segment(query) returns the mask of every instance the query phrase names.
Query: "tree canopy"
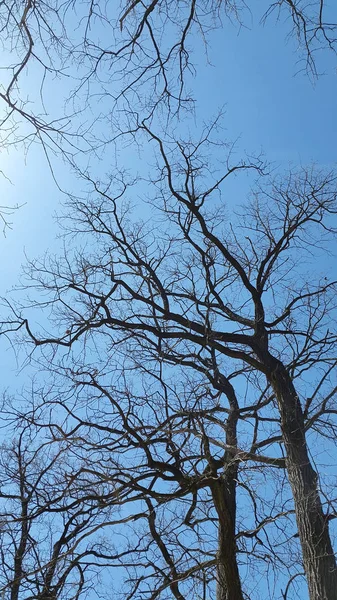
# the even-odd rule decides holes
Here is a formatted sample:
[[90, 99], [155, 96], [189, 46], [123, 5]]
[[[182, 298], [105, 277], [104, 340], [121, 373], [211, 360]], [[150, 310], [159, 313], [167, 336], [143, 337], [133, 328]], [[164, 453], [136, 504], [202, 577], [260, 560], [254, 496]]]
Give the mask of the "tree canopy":
[[[7, 80], [0, 95], [5, 107], [1, 130], [3, 146], [41, 144], [54, 175], [54, 162], [59, 156], [75, 175], [78, 185], [71, 192], [54, 176], [65, 203], [59, 219], [64, 251], [26, 260], [20, 284], [2, 300], [1, 332], [28, 363], [30, 378], [20, 392], [4, 393], [2, 411], [6, 426], [0, 470], [1, 555], [0, 584], [4, 598], [49, 600], [106, 597], [112, 593], [126, 600], [188, 599], [253, 600], [260, 598], [327, 600], [337, 599], [337, 573], [334, 545], [336, 505], [332, 459], [322, 472], [316, 448], [336, 456], [336, 280], [328, 267], [336, 245], [337, 177], [335, 169], [313, 164], [279, 170], [260, 154], [241, 153], [225, 137], [222, 116], [204, 115], [204, 126], [194, 126], [198, 99], [192, 88], [199, 75], [192, 47], [197, 34], [206, 48], [228, 19], [243, 26], [257, 9], [256, 2], [133, 2], [120, 5], [89, 3], [38, 4], [31, 1], [0, 6]], [[265, 23], [284, 16], [301, 49], [301, 67], [316, 78], [318, 50], [335, 51], [333, 11], [323, 3], [282, 0], [263, 8]], [[122, 163], [125, 149], [141, 156], [134, 173]], [[51, 96], [61, 79], [60, 103]], [[30, 82], [27, 96], [25, 75]]]

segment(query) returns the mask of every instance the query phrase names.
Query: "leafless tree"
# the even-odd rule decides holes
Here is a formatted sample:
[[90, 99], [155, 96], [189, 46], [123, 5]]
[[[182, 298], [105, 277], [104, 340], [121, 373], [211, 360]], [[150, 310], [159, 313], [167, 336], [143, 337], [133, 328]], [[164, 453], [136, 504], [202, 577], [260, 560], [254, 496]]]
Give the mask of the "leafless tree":
[[[254, 598], [252, 583], [261, 572], [267, 572], [270, 587], [282, 577], [286, 580], [299, 573], [298, 545], [292, 507], [284, 478], [284, 459], [239, 449], [233, 443], [239, 419], [244, 424], [251, 419], [249, 408], [241, 414], [232, 414], [229, 406], [236, 402], [234, 387], [224, 380], [213, 397], [203, 380], [185, 378], [181, 385], [147, 372], [137, 368], [137, 381], [132, 383], [124, 368], [117, 373], [111, 365], [99, 373], [92, 366], [89, 370], [77, 364], [76, 368], [65, 369], [62, 375], [48, 371], [49, 385], [26, 413], [25, 420], [36, 430], [43, 431], [50, 442], [61, 439], [67, 446], [72, 466], [65, 479], [71, 482], [72, 496], [78, 488], [83, 514], [85, 505], [95, 499], [102, 512], [100, 519], [109, 538], [114, 540], [114, 550], [109, 553], [91, 543], [91, 554], [105, 560], [106, 566], [122, 568], [125, 574], [122, 589], [124, 597], [166, 597], [168, 592], [175, 598], [186, 598], [192, 595], [213, 596], [217, 587], [217, 598]], [[248, 571], [242, 582], [238, 572], [245, 567]], [[113, 508], [113, 519], [106, 521], [108, 508]], [[263, 491], [266, 481], [272, 493], [266, 495]], [[283, 495], [275, 499], [276, 490]], [[237, 506], [237, 490], [240, 498]], [[282, 545], [283, 552], [276, 551]]]
[[[285, 178], [265, 178], [261, 159], [225, 163], [213, 168], [212, 148], [227, 152], [207, 129], [199, 143], [166, 140], [154, 131], [158, 115], [163, 122], [194, 104], [187, 85], [194, 74], [192, 36], [200, 32], [207, 47], [211, 30], [229, 19], [243, 25], [256, 4], [237, 0], [122, 2], [118, 9], [112, 3], [38, 2], [2, 2], [0, 20], [6, 73], [0, 94], [6, 112], [1, 121], [1, 145], [40, 142], [50, 162], [50, 153], [60, 153], [81, 172], [90, 190], [88, 197], [72, 199], [67, 248], [63, 259], [36, 260], [27, 267], [28, 285], [39, 293], [25, 303], [10, 302], [11, 314], [2, 324], [3, 335], [18, 331], [33, 345], [32, 357], [55, 378], [21, 419], [24, 425], [14, 442], [4, 446], [2, 469], [2, 589], [16, 600], [20, 598], [79, 598], [103, 564], [126, 572], [124, 598], [207, 597], [217, 594], [218, 600], [254, 598], [254, 572], [267, 571], [267, 582], [277, 590], [286, 600], [304, 568], [311, 600], [336, 600], [337, 572], [329, 526], [335, 515], [334, 496], [329, 488], [329, 477], [319, 476], [313, 457], [316, 435], [329, 449], [336, 437], [335, 404], [336, 333], [330, 322], [335, 310], [336, 283], [313, 268], [312, 257], [322, 252], [335, 236], [334, 220], [337, 210], [335, 173], [304, 169]], [[315, 52], [323, 46], [336, 51], [336, 19], [330, 19], [325, 1], [281, 0], [266, 5], [265, 17], [288, 15], [302, 50], [307, 70], [316, 75]], [[82, 168], [124, 132], [157, 146], [158, 168], [149, 181], [130, 182], [121, 171], [102, 184]], [[260, 180], [241, 212], [235, 200], [227, 213], [222, 194], [241, 173], [253, 174]], [[132, 219], [129, 201], [136, 183], [151, 196], [151, 222]], [[56, 105], [47, 98], [62, 79], [65, 98]], [[46, 327], [36, 328], [26, 315], [36, 307]], [[114, 546], [94, 535], [107, 529], [119, 542]], [[25, 90], [26, 74], [39, 83]], [[86, 243], [71, 245], [75, 235]], [[31, 438], [44, 434], [35, 447]]]
[[[163, 0], [121, 2], [119, 7], [112, 2], [98, 4], [90, 0], [86, 2], [61, 2], [54, 0], [41, 4], [28, 0], [3, 2], [0, 8], [0, 29], [3, 52], [3, 77], [0, 95], [4, 111], [1, 123], [1, 140], [3, 144], [42, 142], [46, 152], [61, 152], [72, 162], [79, 153], [97, 151], [108, 143], [114, 133], [107, 131], [112, 121], [114, 130], [122, 117], [126, 118], [130, 111], [140, 112], [143, 117], [153, 115], [158, 107], [164, 105], [165, 117], [191, 105], [190, 80], [194, 73], [193, 51], [196, 39], [202, 39], [207, 47], [212, 30], [223, 26], [223, 22], [234, 21], [240, 26], [250, 22], [251, 16], [260, 19], [263, 13], [257, 2], [245, 0], [228, 0], [203, 2], [196, 0], [175, 1]], [[316, 74], [316, 51], [326, 47], [336, 52], [336, 19], [333, 8], [329, 8], [324, 0], [277, 0], [266, 3], [264, 18], [286, 20], [298, 40], [307, 69]], [[53, 92], [59, 100], [55, 106]]]
[[[245, 484], [246, 463], [264, 467], [267, 473], [285, 469], [292, 494], [310, 600], [335, 600], [337, 574], [329, 526], [335, 516], [334, 495], [328, 493], [329, 478], [318, 474], [314, 460], [314, 434], [333, 446], [335, 440], [336, 388], [333, 379], [336, 366], [336, 333], [333, 328], [336, 282], [314, 267], [314, 260], [328, 248], [336, 233], [334, 221], [337, 210], [336, 174], [311, 168], [270, 179], [259, 159], [232, 164], [231, 152], [225, 165], [212, 127], [205, 131], [199, 143], [162, 140], [143, 122], [139, 132], [157, 146], [157, 174], [152, 173], [145, 194], [151, 197], [151, 222], [133, 220], [129, 203], [133, 190], [122, 174], [115, 174], [104, 186], [86, 176], [93, 189], [86, 198], [72, 199], [68, 237], [80, 236], [82, 247], [68, 246], [63, 258], [31, 262], [27, 270], [29, 285], [36, 293], [25, 305], [12, 305], [12, 317], [3, 325], [2, 332], [24, 331], [35, 352], [40, 349], [49, 369], [64, 371], [76, 387], [93, 389], [91, 400], [77, 406], [92, 406], [93, 414], [85, 419], [64, 400], [61, 406], [79, 421], [77, 426], [105, 432], [104, 419], [98, 418], [100, 397], [107, 398], [114, 409], [105, 419], [118, 415], [118, 442], [110, 430], [113, 449], [124, 446], [126, 454], [136, 447], [144, 458], [129, 467], [139, 473], [140, 489], [147, 507], [150, 536], [166, 564], [163, 583], [152, 588], [153, 597], [168, 587], [176, 598], [184, 597], [176, 581], [193, 576], [200, 561], [204, 572], [217, 566], [218, 598], [241, 598], [252, 591], [242, 591], [238, 561], [240, 540], [258, 539], [259, 531], [277, 516], [289, 519], [290, 512], [276, 492], [271, 500], [272, 510], [255, 523], [237, 530], [242, 518], [235, 515], [237, 484], [245, 489], [252, 502], [261, 497], [252, 492], [252, 475]], [[181, 554], [171, 543], [163, 542], [166, 528], [159, 534], [152, 520], [158, 512], [151, 496], [153, 491], [157, 505], [163, 506], [159, 495], [173, 493], [165, 489], [165, 482], [174, 486], [174, 499], [183, 498], [184, 527], [191, 526], [197, 500], [201, 502], [220, 535], [210, 563], [195, 559], [186, 565], [189, 546]], [[224, 195], [237, 176], [249, 173], [258, 178], [249, 199], [240, 210], [238, 202], [227, 214]], [[34, 306], [47, 309], [51, 315], [43, 331], [34, 329], [24, 312]], [[158, 382], [153, 398], [149, 381], [140, 391], [142, 373]], [[167, 395], [168, 379], [175, 396], [174, 402]], [[139, 576], [135, 581], [134, 595], [144, 580]], [[249, 560], [256, 555], [255, 546], [248, 551]], [[126, 406], [119, 397], [121, 393], [127, 398]], [[189, 401], [182, 400], [191, 388]], [[198, 553], [204, 547], [199, 537]], [[136, 493], [133, 480], [131, 496]]]
[[104, 534], [111, 520], [111, 510], [107, 506], [103, 511], [104, 483], [93, 485], [89, 475], [84, 479], [74, 477], [75, 463], [79, 471], [79, 462], [73, 453], [71, 458], [67, 450], [68, 441], [60, 437], [41, 436], [41, 430], [28, 421], [26, 417], [21, 417], [12, 410], [10, 415], [6, 411], [6, 418], [11, 420], [16, 430], [13, 439], [2, 444], [0, 470], [0, 515], [1, 521], [0, 544], [1, 563], [0, 570], [0, 582], [2, 597], [17, 600], [24, 598], [33, 598], [39, 600], [55, 600], [59, 598], [76, 599], [90, 593], [99, 595], [99, 575], [107, 557], [112, 552], [110, 544]]

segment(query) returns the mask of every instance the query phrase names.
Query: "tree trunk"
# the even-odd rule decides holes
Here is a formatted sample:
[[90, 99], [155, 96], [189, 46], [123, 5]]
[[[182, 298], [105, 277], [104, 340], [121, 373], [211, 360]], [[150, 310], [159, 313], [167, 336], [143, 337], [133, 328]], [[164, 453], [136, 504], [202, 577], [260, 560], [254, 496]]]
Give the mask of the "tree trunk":
[[[226, 452], [225, 459], [225, 472], [216, 479], [212, 487], [212, 492], [214, 504], [219, 519], [217, 565], [216, 600], [243, 600], [240, 577], [237, 562], [237, 548], [235, 536], [236, 532], [236, 488], [238, 476], [238, 463], [230, 453]], [[226, 425], [226, 444], [232, 447], [237, 447], [237, 426], [239, 414], [239, 407], [234, 389], [230, 382], [218, 369], [215, 364], [215, 377], [214, 384], [216, 388], [226, 395], [230, 408]]]
[[233, 492], [235, 498], [235, 490], [236, 482], [231, 478], [229, 481], [225, 476], [217, 479], [212, 487], [213, 500], [219, 520], [217, 566], [216, 600], [243, 600], [243, 597], [237, 561], [237, 550], [235, 538], [235, 520], [232, 515], [231, 506], [233, 498]]
[[319, 494], [318, 483], [318, 477], [311, 464], [306, 443], [303, 412], [291, 378], [282, 363], [270, 356], [269, 366], [271, 369], [268, 377], [276, 396], [280, 411], [282, 432], [287, 456], [286, 461], [289, 480], [293, 494], [298, 531], [303, 553], [303, 562], [308, 584], [310, 600], [337, 600], [337, 575], [336, 562], [329, 533], [327, 516], [324, 514]]

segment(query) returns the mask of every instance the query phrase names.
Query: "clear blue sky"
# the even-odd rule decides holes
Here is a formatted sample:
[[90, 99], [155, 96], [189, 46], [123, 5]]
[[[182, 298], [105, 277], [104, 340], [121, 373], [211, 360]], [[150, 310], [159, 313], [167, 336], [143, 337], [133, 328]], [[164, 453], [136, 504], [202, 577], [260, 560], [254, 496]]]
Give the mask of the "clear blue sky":
[[[257, 20], [241, 30], [227, 23], [222, 31], [212, 32], [209, 50], [209, 64], [205, 64], [201, 38], [194, 40], [197, 50], [194, 58], [197, 74], [193, 84], [197, 105], [197, 122], [211, 119], [221, 108], [225, 107], [224, 134], [231, 140], [238, 139], [238, 151], [251, 153], [264, 152], [266, 159], [283, 168], [315, 162], [325, 166], [334, 166], [337, 160], [337, 89], [336, 58], [326, 53], [320, 57], [319, 68], [322, 74], [314, 83], [299, 68], [295, 42], [291, 39], [286, 44], [287, 24], [271, 18], [263, 28]], [[41, 149], [33, 147], [25, 159], [20, 149], [0, 154], [0, 168], [12, 183], [0, 178], [1, 205], [24, 204], [12, 217], [13, 227], [5, 236], [0, 236], [0, 295], [6, 295], [7, 290], [16, 283], [25, 252], [31, 257], [50, 251], [56, 252], [61, 243], [56, 238], [58, 230], [53, 218], [63, 199], [53, 180]], [[0, 368], [2, 387], [18, 388], [25, 383], [25, 370], [17, 377], [17, 365], [8, 342], [2, 338], [0, 342], [2, 357]], [[142, 168], [138, 154], [130, 148], [122, 155], [128, 169], [138, 171]], [[61, 163], [56, 166], [64, 188], [73, 186], [75, 181]], [[109, 153], [101, 169], [109, 170]], [[194, 123], [192, 119], [183, 123], [193, 131]]]
[[[298, 72], [300, 66], [297, 62], [296, 43], [292, 38], [286, 43], [287, 23], [277, 22], [272, 16], [263, 27], [257, 20], [247, 28], [239, 28], [226, 22], [223, 30], [212, 33], [208, 55], [210, 64], [206, 64], [201, 38], [192, 40], [197, 49], [194, 59], [197, 69], [197, 75], [192, 83], [197, 102], [197, 122], [211, 119], [221, 107], [225, 109], [224, 134], [230, 140], [238, 139], [238, 151], [256, 152], [263, 151], [267, 159], [277, 166], [300, 165], [313, 161], [326, 166], [335, 164], [337, 159], [337, 81], [335, 57], [325, 52], [320, 58], [319, 64], [322, 74], [317, 81], [312, 82], [304, 72]], [[0, 169], [11, 179], [12, 185], [0, 178], [1, 204], [26, 204], [12, 217], [13, 229], [0, 239], [2, 257], [0, 286], [2, 293], [15, 281], [23, 258], [23, 248], [32, 256], [53, 246], [56, 230], [51, 216], [56, 212], [62, 197], [54, 183], [41, 150], [34, 146], [29, 151], [25, 161], [22, 152], [13, 148], [10, 152], [0, 152]], [[137, 170], [141, 168], [137, 152], [130, 148], [122, 157], [128, 168]], [[57, 162], [59, 177], [64, 187], [73, 185], [65, 167]], [[185, 123], [194, 131], [194, 119], [188, 122], [186, 117]], [[109, 153], [102, 169], [109, 170]]]

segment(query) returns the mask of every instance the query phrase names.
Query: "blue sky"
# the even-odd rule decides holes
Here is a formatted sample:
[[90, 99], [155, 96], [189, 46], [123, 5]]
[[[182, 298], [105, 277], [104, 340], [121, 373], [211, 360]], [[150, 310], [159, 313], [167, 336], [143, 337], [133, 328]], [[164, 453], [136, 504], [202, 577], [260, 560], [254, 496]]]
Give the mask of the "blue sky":
[[[337, 81], [335, 57], [325, 52], [318, 56], [318, 65], [321, 75], [313, 82], [302, 69], [295, 40], [284, 41], [288, 31], [288, 22], [277, 21], [271, 16], [264, 27], [257, 19], [249, 22], [249, 26], [242, 28], [225, 21], [223, 29], [211, 33], [207, 62], [201, 37], [192, 39], [196, 51], [192, 56], [196, 69], [196, 76], [188, 82], [196, 98], [196, 117], [185, 117], [182, 126], [192, 133], [205, 121], [210, 121], [221, 110], [225, 111], [223, 119], [224, 137], [231, 141], [237, 140], [237, 155], [263, 153], [274, 168], [286, 169], [290, 166], [305, 165], [312, 161], [324, 166], [333, 166], [337, 159]], [[25, 155], [21, 147], [0, 152], [0, 169], [11, 183], [2, 176], [0, 180], [1, 205], [22, 205], [11, 217], [12, 229], [7, 229], [6, 236], [0, 235], [0, 248], [2, 259], [0, 266], [0, 294], [4, 296], [17, 281], [26, 254], [31, 258], [49, 251], [57, 253], [62, 243], [57, 237], [59, 230], [54, 218], [65, 198], [56, 186], [42, 150], [38, 145], [33, 145]], [[24, 373], [17, 377], [17, 362], [7, 340], [0, 339], [3, 356], [1, 365], [3, 386], [22, 386], [25, 380]], [[147, 167], [147, 153], [140, 154], [130, 146], [119, 155], [123, 165], [132, 172], [140, 172]], [[77, 182], [61, 160], [55, 159], [54, 165], [58, 180], [64, 189], [71, 189]], [[58, 96], [48, 89], [48, 99], [51, 110], [57, 112], [59, 99], [68, 89], [57, 80]], [[235, 195], [232, 199], [233, 204], [244, 201], [247, 190], [244, 178], [241, 184], [235, 181]], [[103, 173], [109, 171], [112, 154], [107, 152], [100, 166]], [[37, 72], [31, 71], [32, 79], [25, 77], [25, 86], [34, 85]]]
[[[224, 135], [230, 140], [237, 140], [238, 152], [256, 153], [262, 151], [267, 159], [277, 167], [285, 168], [314, 161], [321, 165], [332, 166], [337, 160], [336, 136], [337, 132], [337, 82], [335, 57], [326, 52], [320, 56], [318, 64], [322, 73], [317, 81], [312, 81], [301, 69], [294, 39], [284, 40], [288, 30], [288, 23], [276, 22], [272, 15], [264, 27], [257, 20], [244, 29], [225, 22], [224, 29], [211, 33], [212, 42], [208, 50], [209, 63], [207, 65], [201, 38], [192, 40], [197, 49], [193, 58], [197, 74], [192, 83], [197, 102], [197, 124], [210, 119], [222, 108], [226, 112], [223, 119]], [[31, 148], [25, 158], [20, 148], [0, 153], [0, 169], [11, 179], [12, 184], [1, 178], [1, 204], [25, 204], [12, 218], [14, 228], [0, 239], [2, 257], [0, 286], [3, 294], [15, 281], [24, 257], [23, 253], [24, 247], [30, 256], [55, 246], [56, 229], [52, 218], [62, 200], [62, 195], [54, 184], [42, 151], [36, 146]], [[139, 171], [142, 167], [137, 153], [130, 148], [123, 155], [123, 162], [129, 169]], [[64, 165], [57, 161], [56, 165], [62, 185], [66, 188], [74, 184]], [[196, 122], [186, 118], [184, 123], [193, 131]], [[108, 170], [109, 165], [107, 160], [101, 167]]]
[[[196, 98], [196, 117], [185, 116], [182, 126], [193, 133], [205, 121], [209, 121], [221, 110], [225, 111], [223, 119], [224, 137], [232, 141], [237, 140], [237, 156], [262, 152], [274, 168], [286, 169], [290, 166], [306, 165], [311, 162], [330, 167], [337, 163], [337, 112], [336, 108], [337, 90], [336, 59], [326, 52], [319, 56], [318, 66], [322, 76], [313, 82], [301, 69], [295, 41], [291, 38], [285, 42], [289, 24], [270, 18], [263, 27], [257, 19], [246, 28], [240, 28], [225, 21], [223, 29], [211, 33], [207, 62], [201, 37], [192, 39], [196, 51], [191, 56], [196, 68], [196, 75], [189, 83]], [[7, 229], [6, 236], [0, 235], [0, 248], [2, 259], [0, 265], [0, 294], [5, 296], [10, 288], [17, 283], [22, 264], [25, 260], [25, 253], [31, 258], [49, 251], [57, 253], [62, 243], [57, 237], [59, 230], [54, 218], [65, 198], [56, 186], [42, 150], [38, 145], [33, 145], [25, 155], [21, 147], [0, 152], [0, 169], [12, 182], [0, 177], [1, 205], [22, 205], [11, 217], [12, 229]], [[3, 386], [22, 386], [25, 380], [24, 372], [17, 377], [17, 363], [7, 340], [1, 339], [0, 344], [3, 352], [1, 365]], [[120, 153], [120, 161], [132, 174], [147, 169], [147, 149], [141, 154], [130, 146]], [[54, 164], [58, 180], [64, 189], [76, 188], [76, 181], [66, 165], [56, 158]], [[235, 180], [235, 194], [231, 200], [233, 204], [243, 202], [248, 188], [243, 178], [241, 183]], [[47, 92], [51, 110], [57, 111], [59, 99], [68, 89], [57, 80], [59, 96]], [[106, 152], [100, 166], [103, 173], [109, 171], [113, 153]], [[31, 80], [26, 76], [25, 85], [32, 85], [37, 75], [33, 70]]]
[[227, 111], [225, 122], [230, 138], [240, 137], [240, 146], [250, 152], [262, 149], [268, 159], [286, 167], [291, 163], [297, 164], [315, 161], [329, 166], [337, 160], [336, 138], [337, 130], [336, 103], [337, 93], [336, 60], [332, 55], [324, 54], [319, 62], [323, 73], [317, 81], [310, 80], [305, 72], [297, 72], [302, 65], [297, 63], [296, 43], [292, 38], [285, 42], [286, 27], [274, 22], [272, 16], [264, 27], [257, 23], [249, 29], [242, 28], [239, 32], [232, 26], [228, 25], [216, 34], [217, 43], [210, 48], [210, 61], [215, 67], [203, 68], [203, 76], [196, 79], [202, 104], [202, 110], [206, 112], [210, 103], [213, 110], [224, 104]]
[[[206, 64], [201, 38], [193, 40], [197, 48], [194, 59], [197, 75], [192, 83], [196, 99], [196, 119], [184, 120], [184, 125], [192, 131], [202, 120], [210, 120], [220, 109], [224, 109], [224, 136], [230, 140], [237, 140], [238, 154], [263, 152], [275, 168], [285, 168], [315, 162], [323, 166], [335, 166], [337, 159], [337, 91], [336, 58], [326, 53], [319, 58], [319, 69], [322, 73], [316, 82], [312, 80], [301, 70], [294, 40], [285, 41], [288, 24], [280, 22], [271, 17], [264, 27], [257, 21], [240, 30], [227, 22], [221, 31], [212, 32], [209, 50], [209, 64]], [[6, 237], [0, 235], [0, 248], [2, 259], [0, 265], [0, 295], [4, 295], [16, 283], [26, 254], [31, 257], [50, 251], [56, 253], [62, 242], [57, 238], [58, 228], [54, 218], [64, 198], [56, 186], [41, 148], [31, 147], [26, 157], [21, 149], [12, 148], [9, 153], [0, 153], [0, 168], [12, 183], [8, 182], [3, 176], [0, 180], [1, 205], [23, 205], [12, 216], [13, 227], [6, 232]], [[17, 372], [17, 364], [9, 343], [1, 337], [0, 346], [2, 351], [1, 372], [2, 386], [16, 389], [25, 384], [27, 371]], [[122, 153], [123, 163], [131, 171], [141, 171], [143, 167], [137, 152], [130, 148]], [[75, 181], [65, 165], [57, 161], [56, 168], [64, 188], [71, 188]], [[237, 192], [237, 202], [244, 200], [246, 189], [243, 183]], [[102, 171], [109, 170], [109, 153], [101, 166]]]

